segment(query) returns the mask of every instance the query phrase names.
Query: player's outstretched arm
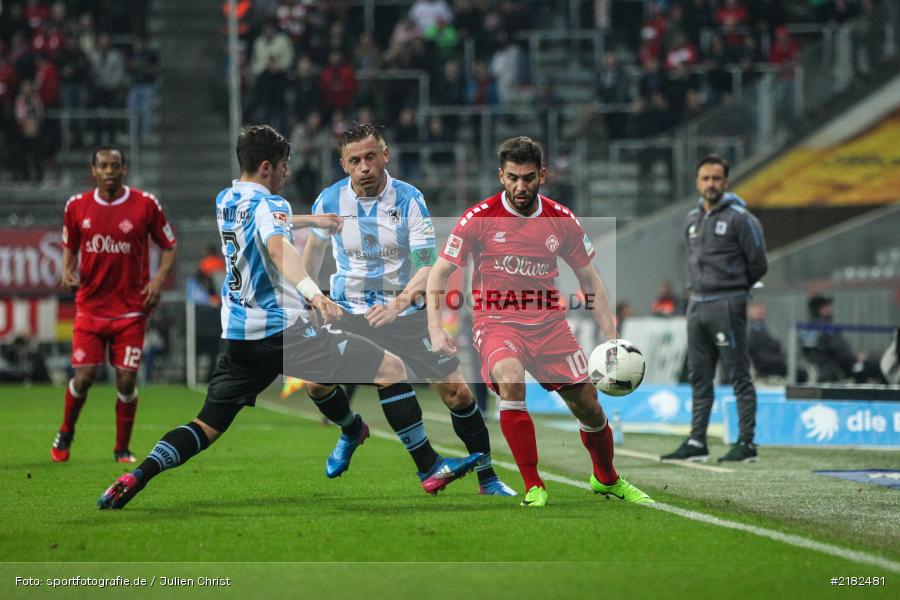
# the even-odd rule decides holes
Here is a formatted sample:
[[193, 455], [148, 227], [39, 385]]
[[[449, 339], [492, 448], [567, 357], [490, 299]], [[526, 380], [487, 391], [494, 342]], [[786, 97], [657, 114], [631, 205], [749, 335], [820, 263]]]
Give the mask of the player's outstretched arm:
[[61, 283], [62, 287], [69, 291], [73, 291], [79, 287], [80, 283], [80, 278], [78, 272], [78, 254], [67, 247], [63, 246], [63, 269]]
[[438, 257], [428, 276], [426, 288], [427, 309], [429, 333], [432, 347], [432, 351], [448, 355], [456, 354], [457, 349], [450, 336], [443, 328], [441, 324], [441, 307], [443, 299], [447, 292], [447, 283], [450, 276], [458, 267], [445, 259]]
[[408, 283], [400, 293], [391, 301], [385, 304], [372, 306], [365, 314], [369, 324], [376, 328], [384, 326], [394, 321], [404, 311], [415, 303], [420, 306], [425, 297], [427, 280], [435, 260], [435, 248], [424, 248], [413, 252], [411, 257], [413, 266], [416, 270]]
[[328, 214], [310, 215], [292, 215], [290, 218], [290, 224], [294, 229], [309, 227], [327, 230], [329, 234], [335, 234], [341, 232], [343, 225], [343, 218], [335, 213], [326, 213]]
[[339, 319], [342, 315], [342, 309], [322, 294], [318, 287], [309, 276], [302, 264], [302, 257], [288, 238], [282, 235], [272, 235], [266, 243], [267, 250], [272, 261], [288, 282], [297, 289], [306, 300], [322, 314], [326, 321], [333, 321]]
[[579, 282], [580, 287], [591, 310], [592, 316], [607, 340], [618, 338], [613, 314], [610, 308], [608, 295], [602, 279], [593, 264], [589, 263], [584, 266], [573, 270]]
[[302, 258], [302, 265], [307, 274], [314, 280], [318, 280], [321, 267], [329, 242], [315, 235], [309, 235], [307, 239]]
[[143, 305], [147, 308], [153, 308], [160, 302], [162, 288], [176, 261], [176, 251], [175, 246], [162, 250], [159, 266], [155, 275], [142, 290], [141, 294], [144, 298]]

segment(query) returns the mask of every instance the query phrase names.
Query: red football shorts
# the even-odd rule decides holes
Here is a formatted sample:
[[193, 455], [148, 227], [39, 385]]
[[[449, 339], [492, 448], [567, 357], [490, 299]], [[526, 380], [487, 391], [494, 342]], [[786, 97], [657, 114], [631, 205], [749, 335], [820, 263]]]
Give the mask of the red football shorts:
[[548, 391], [554, 391], [565, 386], [584, 382], [589, 379], [586, 356], [565, 320], [555, 320], [534, 326], [506, 323], [478, 323], [473, 330], [473, 344], [481, 359], [481, 374], [483, 381], [499, 393], [499, 389], [491, 375], [494, 366], [503, 359], [514, 358]]
[[106, 362], [106, 351], [108, 346], [109, 350], [108, 357], [110, 364], [116, 368], [131, 371], [138, 371], [141, 362], [146, 323], [146, 318], [142, 316], [109, 320], [95, 318], [88, 315], [78, 314], [74, 322], [72, 357], [72, 367], [79, 367], [101, 365]]

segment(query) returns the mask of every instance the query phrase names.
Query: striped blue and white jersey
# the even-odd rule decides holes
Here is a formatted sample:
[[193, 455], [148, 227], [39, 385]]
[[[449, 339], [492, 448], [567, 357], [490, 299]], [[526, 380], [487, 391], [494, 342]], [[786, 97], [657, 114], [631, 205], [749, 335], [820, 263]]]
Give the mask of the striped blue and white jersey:
[[287, 201], [259, 184], [235, 180], [231, 187], [220, 192], [216, 200], [216, 216], [228, 272], [222, 287], [222, 337], [231, 340], [257, 340], [280, 333], [300, 318], [308, 316], [298, 291], [285, 280], [269, 256], [266, 244], [272, 236], [281, 235], [293, 241], [290, 223], [291, 207]]
[[[352, 188], [349, 177], [341, 180], [322, 191], [312, 207], [313, 214], [337, 213], [344, 218], [342, 233], [332, 235], [324, 229], [311, 229], [312, 234], [332, 241], [332, 250], [337, 269], [330, 282], [331, 298], [342, 307], [353, 314], [362, 314], [376, 304], [384, 304], [406, 287], [414, 272], [411, 259], [411, 253], [424, 249], [435, 249], [434, 227], [421, 192], [411, 185], [393, 178], [388, 173], [384, 191], [375, 198], [359, 197]], [[416, 308], [410, 307], [404, 314], [414, 312]]]

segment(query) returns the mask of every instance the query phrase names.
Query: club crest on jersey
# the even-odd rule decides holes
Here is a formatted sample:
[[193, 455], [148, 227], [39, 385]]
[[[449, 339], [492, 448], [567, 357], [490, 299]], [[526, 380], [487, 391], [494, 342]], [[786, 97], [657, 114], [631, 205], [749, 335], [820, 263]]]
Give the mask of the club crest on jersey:
[[454, 258], [458, 258], [461, 251], [462, 243], [463, 240], [461, 238], [451, 234], [448, 239], [445, 248], [444, 252], [449, 256]]
[[506, 237], [506, 232], [504, 231], [499, 231], [494, 234], [494, 236], [493, 241], [497, 243], [504, 243], [507, 241], [505, 235]]
[[91, 221], [89, 218], [85, 218], [82, 220], [81, 227], [83, 229], [90, 229], [91, 227]]
[[720, 235], [725, 235], [727, 228], [727, 222], [723, 221], [717, 221], [715, 227], [715, 234]]
[[288, 217], [286, 213], [282, 212], [273, 212], [272, 214], [273, 222], [276, 227], [286, 228], [288, 221]]
[[559, 247], [560, 243], [558, 239], [557, 239], [555, 235], [551, 234], [547, 239], [545, 243], [546, 246], [550, 251], [555, 253]]
[[127, 218], [120, 222], [118, 227], [124, 234], [128, 234], [134, 227], [132, 223]]
[[76, 363], [80, 363], [84, 360], [86, 356], [86, 352], [81, 348], [77, 348], [73, 353], [73, 357]]
[[396, 224], [400, 223], [401, 219], [399, 209], [388, 209], [389, 222], [392, 224]]
[[696, 225], [692, 223], [688, 229], [688, 234], [689, 238], [693, 238], [697, 237]]

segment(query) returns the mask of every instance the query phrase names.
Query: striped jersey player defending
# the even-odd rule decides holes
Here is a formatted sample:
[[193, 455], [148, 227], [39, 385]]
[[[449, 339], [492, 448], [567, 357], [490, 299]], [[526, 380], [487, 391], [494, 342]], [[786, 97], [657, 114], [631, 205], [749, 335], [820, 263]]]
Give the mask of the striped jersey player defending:
[[[99, 498], [97, 507], [117, 509], [126, 505], [151, 479], [166, 469], [177, 467], [205, 449], [227, 429], [243, 406], [254, 406], [257, 396], [281, 373], [317, 382], [343, 381], [358, 376], [382, 390], [408, 386], [403, 361], [362, 337], [313, 326], [305, 300], [328, 322], [342, 317], [341, 309], [324, 295], [303, 269], [299, 253], [293, 245], [290, 204], [277, 195], [289, 173], [290, 144], [270, 126], [252, 126], [240, 132], [236, 147], [242, 177], [218, 195], [216, 202], [217, 219], [228, 270], [222, 289], [222, 316], [225, 350], [213, 370], [205, 404], [195, 419], [167, 433], [137, 469], [118, 478]], [[365, 439], [368, 429], [361, 417], [353, 413], [338, 385], [323, 384], [315, 401], [321, 413], [341, 427], [344, 436]], [[460, 459], [443, 459], [436, 456], [434, 470], [421, 482], [424, 489], [433, 494], [473, 467], [480, 454]], [[327, 231], [339, 231], [343, 221], [336, 215], [304, 216], [299, 225], [315, 226]]]
[[525, 136], [506, 140], [499, 148], [499, 178], [504, 190], [472, 207], [458, 222], [430, 273], [427, 284], [429, 329], [433, 351], [454, 356], [456, 349], [440, 321], [440, 304], [451, 272], [466, 265], [467, 255], [473, 256], [473, 344], [481, 356], [483, 380], [499, 393], [500, 424], [527, 489], [523, 506], [540, 507], [547, 505], [548, 495], [537, 468], [538, 457], [534, 426], [525, 404], [525, 371], [531, 373], [545, 389], [558, 391], [579, 423], [581, 438], [594, 466], [589, 485], [596, 492], [634, 502], [652, 502], [648, 496], [617, 475], [613, 462], [613, 443], [611, 429], [587, 373], [587, 363], [582, 348], [570, 330], [555, 282], [560, 257], [572, 267], [585, 298], [593, 298], [591, 315], [609, 340], [617, 336], [604, 284], [591, 262], [595, 249], [571, 210], [537, 193], [546, 176], [541, 145]]
[[[124, 152], [119, 147], [105, 146], [95, 150], [92, 156], [91, 173], [97, 185], [95, 189], [72, 196], [65, 205], [63, 232], [63, 270], [62, 285], [68, 289], [77, 289], [72, 351], [74, 374], [66, 389], [63, 421], [51, 449], [51, 458], [55, 463], [69, 460], [77, 420], [100, 367], [108, 359], [116, 374], [116, 440], [113, 457], [120, 463], [137, 462], [129, 447], [138, 401], [136, 381], [142, 355], [147, 316], [158, 304], [163, 284], [175, 261], [175, 237], [158, 201], [152, 194], [123, 184], [128, 171]], [[152, 280], [149, 275], [149, 243], [150, 239], [163, 250], [157, 271]]]
[[[331, 298], [345, 311], [338, 327], [371, 340], [402, 359], [418, 375], [430, 379], [450, 411], [454, 430], [469, 452], [482, 454], [475, 467], [481, 494], [509, 496], [516, 493], [499, 480], [491, 465], [489, 432], [460, 371], [458, 358], [431, 353], [427, 329], [427, 317], [422, 305], [427, 277], [435, 258], [434, 228], [421, 192], [405, 182], [392, 178], [386, 169], [390, 154], [379, 127], [362, 124], [346, 129], [339, 143], [340, 163], [348, 176], [323, 191], [313, 205], [314, 215], [339, 214], [344, 220], [342, 231], [331, 233], [322, 229], [313, 229], [304, 252], [304, 269], [314, 277], [319, 273], [325, 251], [330, 241], [337, 269], [330, 282]], [[435, 463], [436, 455], [427, 438], [421, 410], [412, 387], [405, 385], [379, 389], [381, 405], [387, 420], [410, 453], [422, 478], [426, 478]], [[366, 438], [342, 435], [329, 462], [334, 468], [328, 476], [339, 476], [348, 466], [352, 451]], [[307, 388], [313, 399], [326, 393], [313, 383]], [[343, 383], [362, 382], [357, 378]]]

